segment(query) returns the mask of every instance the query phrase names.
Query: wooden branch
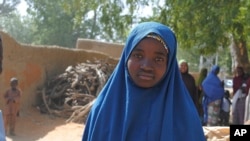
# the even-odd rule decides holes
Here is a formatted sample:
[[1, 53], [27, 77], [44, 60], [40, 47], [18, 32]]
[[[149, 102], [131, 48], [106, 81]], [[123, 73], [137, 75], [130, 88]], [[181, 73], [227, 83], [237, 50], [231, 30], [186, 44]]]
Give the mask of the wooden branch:
[[91, 108], [95, 101], [95, 99], [91, 101], [91, 102], [79, 109], [74, 111], [71, 116], [68, 120], [65, 121], [68, 122], [78, 122], [81, 118], [82, 120], [85, 115], [86, 117], [89, 112]]
[[46, 98], [46, 94], [45, 93], [46, 89], [44, 87], [42, 90], [42, 98], [46, 108], [48, 111], [50, 115], [51, 113], [51, 111], [47, 103]]

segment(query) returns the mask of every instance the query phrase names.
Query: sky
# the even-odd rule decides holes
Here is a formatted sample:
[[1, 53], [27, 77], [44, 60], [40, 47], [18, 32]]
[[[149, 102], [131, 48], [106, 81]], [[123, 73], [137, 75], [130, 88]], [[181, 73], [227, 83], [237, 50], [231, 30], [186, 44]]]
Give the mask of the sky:
[[19, 11], [22, 16], [25, 15], [26, 15], [26, 10], [28, 6], [24, 0], [21, 0], [20, 4], [17, 6], [17, 10]]

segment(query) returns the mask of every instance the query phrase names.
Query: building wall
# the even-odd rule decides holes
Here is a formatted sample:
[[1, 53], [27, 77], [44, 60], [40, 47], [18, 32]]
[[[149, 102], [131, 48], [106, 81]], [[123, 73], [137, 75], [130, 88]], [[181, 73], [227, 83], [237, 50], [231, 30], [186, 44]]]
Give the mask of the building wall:
[[118, 59], [120, 56], [123, 49], [124, 44], [110, 43], [104, 42], [88, 39], [81, 39], [81, 38], [77, 40], [76, 48], [80, 49], [93, 50], [107, 54], [113, 57]]
[[[3, 71], [0, 75], [0, 93], [2, 98], [0, 98], [0, 109], [3, 109], [3, 95], [6, 89], [10, 87], [9, 85], [9, 81], [11, 77], [17, 77], [19, 80], [19, 86], [23, 92], [22, 101], [22, 108], [24, 109], [35, 104], [35, 99], [37, 95], [37, 89], [41, 89], [45, 85], [47, 81], [51, 79], [55, 76], [64, 72], [67, 67], [71, 65], [75, 65], [79, 63], [85, 62], [87, 60], [93, 61], [97, 59], [98, 60], [104, 60], [110, 63], [117, 64], [118, 59], [99, 51], [94, 51], [83, 49], [78, 48], [74, 49], [70, 49], [57, 46], [35, 46], [31, 45], [21, 44], [17, 42], [7, 34], [0, 31], [0, 35], [2, 39], [3, 47]], [[81, 42], [81, 46], [85, 46], [84, 43]], [[87, 44], [88, 48], [92, 45]]]

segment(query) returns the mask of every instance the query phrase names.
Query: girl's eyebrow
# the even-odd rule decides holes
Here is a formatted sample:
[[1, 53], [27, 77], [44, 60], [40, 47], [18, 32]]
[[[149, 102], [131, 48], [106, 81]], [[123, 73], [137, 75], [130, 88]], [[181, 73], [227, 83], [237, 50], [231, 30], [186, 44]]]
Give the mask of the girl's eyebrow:
[[[167, 54], [169, 54], [161, 51], [156, 51], [155, 54], [158, 55], [165, 57], [167, 57]], [[143, 49], [137, 48], [135, 48], [134, 51], [137, 52], [144, 52]]]
[[[167, 53], [160, 51], [156, 51], [155, 54], [165, 56], [167, 56], [168, 53]], [[137, 48], [135, 48], [134, 51], [140, 52], [144, 52], [143, 49]]]
[[143, 50], [139, 48], [136, 48], [132, 51], [136, 51], [145, 52]]
[[166, 57], [167, 57], [167, 53], [162, 52], [158, 51], [156, 52], [155, 53], [155, 54], [160, 55]]

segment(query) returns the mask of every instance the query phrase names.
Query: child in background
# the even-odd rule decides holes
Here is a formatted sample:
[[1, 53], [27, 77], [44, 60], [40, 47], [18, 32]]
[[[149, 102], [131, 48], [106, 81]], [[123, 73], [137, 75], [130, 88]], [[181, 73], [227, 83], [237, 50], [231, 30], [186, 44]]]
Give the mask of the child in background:
[[228, 90], [227, 91], [226, 89], [225, 94], [222, 100], [221, 110], [220, 114], [221, 124], [223, 126], [228, 126], [229, 124], [230, 108], [230, 107], [232, 103], [230, 99], [230, 94]]
[[7, 136], [8, 130], [9, 128], [9, 134], [14, 136], [15, 134], [15, 130], [16, 118], [19, 111], [20, 102], [21, 94], [21, 90], [17, 87], [18, 85], [18, 79], [13, 77], [12, 79], [11, 77], [10, 84], [11, 88], [6, 91], [4, 95], [5, 103], [4, 120], [5, 132]]

